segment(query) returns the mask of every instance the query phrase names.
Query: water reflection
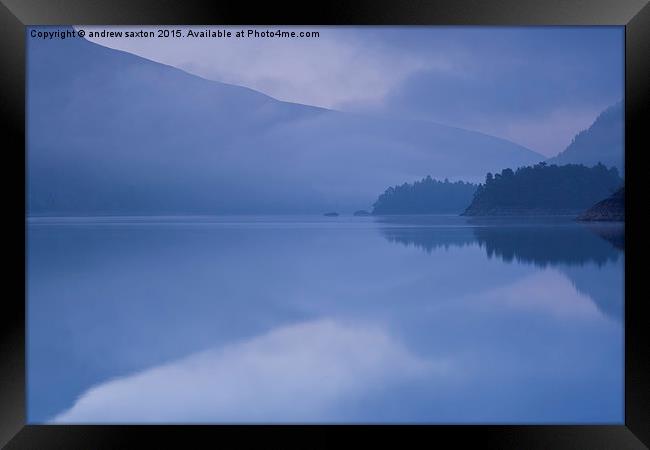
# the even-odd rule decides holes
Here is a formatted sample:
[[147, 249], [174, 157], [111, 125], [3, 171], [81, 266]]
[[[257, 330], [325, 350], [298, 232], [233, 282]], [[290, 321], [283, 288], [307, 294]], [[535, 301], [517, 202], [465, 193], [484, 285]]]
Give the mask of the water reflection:
[[[28, 413], [30, 422], [206, 422], [269, 421], [507, 423], [616, 422], [622, 420], [622, 274], [622, 253], [596, 234], [576, 224], [483, 223], [480, 227], [464, 218], [449, 216], [432, 218], [326, 218], [317, 217], [177, 219], [78, 220], [28, 224]], [[535, 249], [525, 242], [539, 226], [546, 228], [545, 240], [557, 241], [552, 251]], [[501, 231], [523, 247], [507, 243]]]
[[592, 232], [609, 242], [615, 247], [621, 251], [625, 251], [625, 228], [624, 223], [611, 223], [609, 224], [605, 223], [599, 224], [585, 223], [584, 226]]
[[497, 257], [506, 262], [530, 263], [540, 267], [562, 265], [583, 265], [589, 263], [600, 265], [618, 260], [623, 249], [624, 237], [623, 226], [618, 224], [595, 226], [578, 224], [569, 219], [559, 218], [495, 218], [481, 219], [447, 218], [441, 222], [434, 216], [391, 216], [377, 219], [379, 224], [388, 225], [380, 228], [387, 241], [420, 248], [429, 253], [438, 248], [460, 247], [476, 243], [485, 249], [488, 258]]
[[624, 272], [622, 268], [624, 245], [624, 225], [619, 223], [607, 224], [581, 224], [567, 218], [446, 218], [442, 220], [436, 217], [393, 216], [379, 219], [381, 233], [390, 242], [419, 248], [430, 254], [437, 249], [448, 249], [452, 246], [462, 247], [474, 244], [483, 249], [488, 259], [496, 258], [508, 264], [529, 264], [539, 268], [554, 267], [564, 273], [577, 289], [593, 301], [602, 312], [617, 320], [622, 320], [623, 308]]
[[266, 334], [220, 348], [208, 350], [96, 386], [84, 393], [71, 408], [56, 417], [53, 423], [143, 423], [278, 422], [337, 421], [342, 420], [341, 401], [352, 399], [379, 385], [386, 389], [396, 381], [408, 381], [430, 374], [445, 376], [449, 369], [444, 361], [434, 364], [413, 354], [384, 330], [376, 327], [355, 326], [330, 320], [319, 320], [275, 329]]
[[488, 258], [497, 257], [506, 262], [530, 263], [540, 267], [563, 265], [570, 266], [581, 266], [591, 263], [601, 266], [606, 263], [616, 262], [621, 255], [618, 249], [589, 231], [580, 224], [565, 224], [556, 226], [516, 226], [477, 226], [473, 228], [478, 244], [485, 248]]
[[472, 244], [477, 240], [471, 227], [466, 226], [465, 220], [456, 216], [379, 216], [374, 219], [381, 225], [380, 229], [383, 235], [389, 242], [402, 244], [406, 247], [412, 246], [423, 250], [429, 254], [438, 249], [449, 250], [450, 247], [461, 247]]
[[608, 316], [613, 318], [622, 323], [624, 315], [624, 271], [621, 264], [611, 264], [599, 268], [588, 265], [577, 267], [574, 266], [561, 268], [562, 272], [569, 278], [577, 290], [592, 300], [602, 312]]

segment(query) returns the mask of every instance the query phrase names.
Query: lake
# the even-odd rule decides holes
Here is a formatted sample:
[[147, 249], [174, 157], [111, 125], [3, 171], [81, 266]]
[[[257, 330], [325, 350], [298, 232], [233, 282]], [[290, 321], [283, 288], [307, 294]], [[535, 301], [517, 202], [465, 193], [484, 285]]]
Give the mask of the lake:
[[624, 423], [624, 257], [621, 225], [582, 225], [568, 218], [484, 219], [450, 216], [324, 217], [316, 216], [33, 218], [27, 220], [27, 297], [28, 423], [313, 423]]

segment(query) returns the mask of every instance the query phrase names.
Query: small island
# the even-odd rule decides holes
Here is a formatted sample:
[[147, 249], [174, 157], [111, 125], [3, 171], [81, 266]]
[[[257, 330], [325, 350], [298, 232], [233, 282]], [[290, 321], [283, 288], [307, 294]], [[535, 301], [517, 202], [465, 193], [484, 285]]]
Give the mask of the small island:
[[575, 164], [559, 166], [541, 162], [533, 166], [522, 167], [514, 171], [508, 168], [494, 175], [488, 173], [484, 184], [479, 185], [471, 203], [462, 215], [469, 216], [557, 215], [578, 215], [598, 201], [609, 196], [623, 184], [616, 167], [608, 168], [600, 163], [592, 167]]
[[323, 214], [323, 215], [327, 217], [338, 217], [339, 215], [339, 213], [335, 212], [327, 212]]
[[372, 215], [371, 214], [371, 213], [365, 210], [358, 210], [353, 213], [353, 216], [358, 216], [363, 217]]

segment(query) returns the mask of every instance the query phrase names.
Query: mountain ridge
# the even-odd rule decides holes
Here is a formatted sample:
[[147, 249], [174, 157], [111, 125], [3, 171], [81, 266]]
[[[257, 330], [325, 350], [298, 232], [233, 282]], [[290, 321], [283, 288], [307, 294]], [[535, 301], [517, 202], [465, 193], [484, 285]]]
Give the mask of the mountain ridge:
[[327, 210], [355, 210], [366, 207], [386, 185], [418, 179], [427, 174], [441, 178], [481, 180], [486, 171], [540, 161], [544, 156], [504, 139], [430, 122], [371, 117], [279, 100], [249, 88], [199, 77], [186, 71], [81, 39], [67, 42], [28, 40], [28, 212], [33, 215], [116, 214], [200, 214], [320, 212]]
[[619, 101], [602, 111], [590, 126], [577, 134], [572, 141], [564, 150], [554, 157], [548, 159], [549, 164], [583, 164], [589, 166], [593, 166], [600, 162], [609, 167], [615, 167], [624, 175], [624, 119], [623, 102]]

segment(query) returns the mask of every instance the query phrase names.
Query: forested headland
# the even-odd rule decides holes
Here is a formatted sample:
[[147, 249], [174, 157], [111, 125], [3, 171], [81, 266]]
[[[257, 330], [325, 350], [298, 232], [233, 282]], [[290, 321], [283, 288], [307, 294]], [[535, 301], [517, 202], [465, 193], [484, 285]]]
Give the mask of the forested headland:
[[600, 163], [592, 167], [575, 164], [558, 166], [542, 162], [532, 166], [521, 167], [514, 171], [508, 168], [496, 174], [488, 173], [485, 182], [477, 187], [472, 201], [463, 214], [470, 216], [491, 215], [552, 214], [579, 214], [597, 202], [608, 197], [623, 185], [623, 181], [615, 167], [609, 168]]

